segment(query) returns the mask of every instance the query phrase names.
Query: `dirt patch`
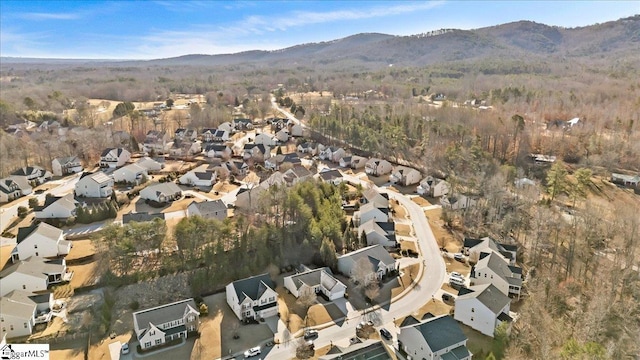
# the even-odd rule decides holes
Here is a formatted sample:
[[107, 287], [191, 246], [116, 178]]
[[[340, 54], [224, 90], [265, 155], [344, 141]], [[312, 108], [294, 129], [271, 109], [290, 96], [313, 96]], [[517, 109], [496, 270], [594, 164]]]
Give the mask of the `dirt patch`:
[[73, 278], [71, 280], [70, 284], [73, 289], [75, 289], [96, 284], [99, 279], [101, 274], [98, 273], [98, 266], [97, 261], [93, 261], [85, 264], [74, 265], [68, 266], [69, 270], [74, 272]]
[[441, 288], [442, 289], [446, 292], [450, 293], [451, 294], [457, 295], [458, 293], [458, 289], [456, 289], [450, 286], [450, 285], [446, 283], [442, 285]]
[[399, 236], [410, 236], [411, 230], [411, 226], [407, 224], [396, 224], [395, 226], [396, 230], [396, 234]]
[[444, 247], [450, 252], [459, 252], [461, 247], [461, 242], [454, 237], [444, 226], [444, 223], [441, 219], [442, 209], [440, 208], [429, 210], [424, 212], [427, 218], [432, 231], [440, 248]]
[[422, 319], [422, 318], [426, 313], [430, 313], [436, 316], [447, 314], [454, 308], [435, 298], [435, 301], [429, 301], [424, 305], [416, 312], [414, 316], [418, 319]]
[[417, 253], [417, 246], [415, 241], [407, 240], [401, 240], [400, 245], [401, 243], [401, 250], [404, 251], [410, 250], [416, 253]]
[[399, 219], [405, 219], [406, 217], [406, 212], [405, 208], [396, 201], [395, 200], [391, 200], [392, 207], [392, 211], [393, 211], [395, 217]]
[[72, 240], [72, 247], [69, 253], [65, 258], [67, 262], [72, 261], [77, 259], [81, 259], [89, 257], [95, 255], [96, 251], [95, 247], [92, 241], [87, 239], [88, 240]]
[[452, 271], [458, 272], [465, 276], [469, 274], [471, 268], [468, 264], [460, 262], [450, 258], [446, 257], [444, 259], [445, 261], [447, 272], [454, 272]]
[[12, 252], [15, 246], [16, 245], [8, 245], [0, 247], [0, 269], [4, 269], [4, 267], [10, 265], [11, 252]]
[[432, 204], [421, 196], [415, 196], [417, 197], [413, 197], [412, 200], [413, 201], [420, 206], [425, 207], [425, 206], [429, 206]]
[[413, 280], [417, 280], [417, 278], [419, 271], [420, 264], [413, 264], [409, 266], [401, 269], [401, 275], [399, 278], [399, 287], [393, 288], [391, 291], [391, 296], [392, 298], [398, 295], [403, 291], [410, 286]]

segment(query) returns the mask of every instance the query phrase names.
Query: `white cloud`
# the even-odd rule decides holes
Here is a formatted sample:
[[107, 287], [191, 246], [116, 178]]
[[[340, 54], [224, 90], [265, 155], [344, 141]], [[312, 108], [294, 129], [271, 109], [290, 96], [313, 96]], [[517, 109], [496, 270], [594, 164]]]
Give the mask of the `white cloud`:
[[33, 12], [29, 12], [25, 13], [19, 13], [15, 15], [16, 17], [27, 20], [33, 20], [37, 21], [48, 20], [75, 20], [80, 18], [82, 16], [78, 13], [55, 13]]

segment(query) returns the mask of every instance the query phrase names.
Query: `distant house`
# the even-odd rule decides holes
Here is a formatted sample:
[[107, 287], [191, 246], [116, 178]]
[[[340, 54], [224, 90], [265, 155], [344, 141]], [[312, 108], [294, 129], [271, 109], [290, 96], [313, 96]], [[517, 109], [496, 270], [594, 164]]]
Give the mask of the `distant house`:
[[371, 220], [375, 220], [377, 222], [386, 222], [390, 220], [389, 212], [388, 208], [377, 207], [375, 203], [368, 203], [361, 206], [358, 211], [354, 212], [353, 219], [354, 223], [358, 226], [367, 222]]
[[230, 306], [237, 318], [244, 321], [249, 319], [256, 320], [278, 315], [278, 295], [275, 289], [275, 284], [270, 278], [268, 274], [263, 274], [232, 282], [226, 286], [226, 297], [228, 305]]
[[177, 139], [171, 143], [171, 147], [169, 149], [169, 154], [172, 156], [191, 156], [202, 152], [202, 143], [198, 140], [194, 141]]
[[44, 120], [38, 127], [38, 131], [51, 131], [59, 129], [62, 125], [56, 120]]
[[284, 287], [297, 298], [306, 293], [322, 294], [330, 300], [333, 300], [344, 297], [346, 286], [334, 277], [330, 269], [325, 267], [317, 269], [304, 271], [284, 278]]
[[207, 128], [205, 129], [203, 129], [202, 134], [201, 132], [203, 142], [213, 142], [214, 140], [214, 136], [217, 130], [218, 129]]
[[614, 183], [619, 184], [625, 186], [638, 187], [638, 184], [640, 184], [640, 176], [638, 175], [628, 175], [616, 173], [612, 173], [611, 177], [611, 181]]
[[100, 163], [100, 167], [116, 168], [124, 165], [129, 160], [131, 156], [130, 152], [123, 148], [108, 148], [103, 151], [101, 155]]
[[234, 128], [232, 124], [229, 122], [222, 122], [218, 127], [219, 130], [223, 130], [228, 132], [230, 134], [234, 132]]
[[184, 185], [199, 186], [206, 187], [213, 186], [216, 181], [216, 174], [215, 172], [191, 170], [179, 178], [179, 182]]
[[503, 322], [511, 322], [512, 320], [509, 314], [511, 299], [493, 285], [489, 284], [472, 286], [459, 295], [455, 300], [455, 306], [454, 319], [478, 331], [487, 336], [494, 337], [496, 328]]
[[290, 138], [291, 137], [288, 129], [285, 128], [278, 131], [275, 135], [276, 140], [281, 143], [286, 143]]
[[536, 165], [537, 164], [550, 164], [555, 162], [556, 160], [556, 156], [547, 155], [543, 154], [531, 154], [530, 156]]
[[35, 218], [40, 220], [45, 219], [66, 219], [76, 216], [76, 210], [78, 206], [78, 202], [74, 198], [73, 194], [67, 194], [67, 195], [58, 197], [54, 196], [47, 196], [45, 199], [45, 203], [41, 206], [34, 208]]
[[506, 295], [519, 297], [521, 290], [523, 281], [522, 276], [522, 269], [511, 265], [498, 254], [493, 252], [482, 252], [477, 263], [472, 269], [470, 277], [471, 283], [475, 285], [482, 284], [492, 284]]
[[148, 171], [146, 167], [144, 167], [137, 163], [133, 163], [122, 167], [114, 171], [112, 174], [114, 181], [120, 183], [139, 184], [143, 183], [148, 176]]
[[63, 176], [78, 173], [83, 171], [83, 168], [79, 158], [76, 156], [57, 158], [52, 161], [52, 171], [55, 176]]
[[269, 147], [273, 147], [277, 145], [278, 141], [279, 140], [275, 137], [269, 134], [265, 133], [260, 133], [255, 136], [254, 141], [255, 144], [261, 144]]
[[288, 127], [289, 134], [294, 137], [302, 137], [303, 135], [303, 128], [301, 125], [293, 123], [290, 123]]
[[164, 168], [164, 164], [157, 161], [148, 157], [144, 157], [137, 161], [136, 164], [146, 169], [148, 174], [156, 172], [161, 170]]
[[10, 177], [15, 180], [18, 178], [22, 178], [30, 184], [34, 183], [37, 185], [44, 183], [52, 177], [52, 174], [43, 168], [39, 166], [28, 166], [17, 169], [16, 171], [12, 172]]
[[165, 131], [151, 130], [147, 132], [147, 133], [141, 150], [148, 153], [153, 152], [160, 154], [168, 153], [171, 147], [172, 143], [169, 134]]
[[237, 119], [233, 119], [232, 126], [237, 130], [249, 130], [253, 129], [253, 125], [251, 120], [250, 119], [242, 118], [235, 118]]
[[513, 181], [516, 188], [523, 188], [527, 186], [534, 186], [536, 185], [535, 181], [532, 180], [527, 178], [519, 178]]
[[4, 296], [8, 293], [14, 290], [21, 290], [34, 293], [46, 291], [50, 285], [51, 285], [71, 280], [72, 272], [68, 274], [65, 259], [49, 261], [39, 257], [31, 257], [24, 260], [18, 260], [17, 262], [0, 272], [0, 278], [2, 285], [0, 288], [0, 296]]
[[368, 278], [371, 279], [380, 279], [385, 275], [395, 270], [396, 270], [396, 263], [394, 258], [387, 252], [382, 245], [373, 245], [339, 256], [337, 266], [339, 271], [346, 276], [352, 277], [355, 273], [354, 270], [360, 259], [366, 259], [368, 266], [370, 266]]
[[31, 182], [28, 181], [26, 177], [22, 176], [9, 175], [8, 179], [12, 180], [17, 186], [19, 189], [21, 194], [24, 196], [31, 194], [33, 190], [32, 185], [36, 185], [35, 183]]
[[351, 158], [350, 167], [353, 169], [360, 169], [365, 167], [369, 159], [365, 157], [353, 155]]
[[431, 176], [428, 176], [422, 180], [421, 180], [416, 190], [418, 194], [427, 196], [432, 197], [440, 197], [446, 195], [450, 192], [450, 187], [449, 183], [444, 180], [435, 178]]
[[512, 245], [499, 243], [489, 237], [485, 237], [480, 239], [470, 238], [465, 237], [463, 245], [462, 252], [469, 257], [469, 261], [474, 263], [477, 262], [482, 252], [494, 252], [511, 265], [516, 265], [517, 245]]
[[11, 259], [14, 263], [20, 260], [25, 260], [32, 256], [39, 257], [55, 257], [67, 255], [71, 248], [71, 242], [65, 240], [62, 230], [43, 222], [18, 229], [17, 244], [11, 255]]
[[301, 165], [301, 160], [297, 153], [289, 153], [287, 154], [282, 154], [274, 156], [267, 160], [265, 160], [265, 168], [270, 169], [276, 170], [280, 170], [280, 167], [285, 164], [289, 164], [293, 167]]
[[415, 169], [404, 166], [397, 166], [393, 171], [389, 179], [390, 183], [396, 183], [403, 186], [408, 186], [416, 184], [420, 182], [421, 176], [420, 172]]
[[352, 156], [348, 155], [343, 157], [339, 160], [339, 166], [342, 167], [346, 168], [350, 168], [351, 164]]
[[222, 221], [227, 217], [227, 206], [220, 200], [213, 200], [215, 201], [194, 202], [196, 201], [191, 202], [188, 206], [186, 212], [188, 216], [200, 216], [204, 218], [211, 219], [216, 219]]
[[13, 179], [9, 178], [0, 179], [0, 203], [4, 203], [12, 201], [22, 196], [22, 191], [18, 185]]
[[205, 156], [212, 158], [216, 158], [227, 159], [232, 156], [232, 150], [227, 145], [223, 144], [210, 144], [205, 147], [204, 152]]
[[368, 188], [370, 189], [365, 190], [361, 199], [361, 202], [365, 204], [369, 203], [373, 203], [375, 207], [382, 208], [389, 208], [389, 198], [388, 194], [384, 193], [380, 193], [373, 188]]
[[395, 223], [390, 221], [388, 222], [379, 222], [374, 219], [373, 219], [361, 224], [358, 228], [358, 235], [364, 233], [366, 237], [368, 246], [373, 245], [381, 245], [385, 247], [396, 247], [397, 243], [395, 233]]
[[472, 360], [472, 355], [466, 346], [468, 340], [455, 320], [450, 315], [443, 315], [438, 317], [434, 317], [418, 323], [400, 327], [400, 331], [398, 335], [398, 347], [413, 359], [431, 359]]
[[476, 201], [465, 195], [457, 194], [458, 195], [443, 196], [440, 200], [441, 205], [446, 208], [454, 210], [459, 210], [464, 209], [475, 206]]
[[49, 322], [51, 318], [51, 314], [49, 310], [53, 307], [53, 293], [39, 295], [33, 294], [25, 291], [17, 290], [12, 290], [0, 299], [0, 317], [2, 320], [2, 338], [14, 338], [27, 336], [31, 335], [36, 324]]
[[260, 196], [272, 186], [281, 186], [286, 184], [283, 173], [278, 172], [274, 172], [271, 176], [253, 188], [248, 188], [244, 186], [240, 188], [237, 194], [235, 204], [236, 208], [247, 211], [254, 210], [260, 200]]
[[251, 160], [255, 162], [262, 163], [271, 157], [270, 149], [269, 146], [261, 144], [245, 144], [244, 148], [243, 159], [246, 161]]
[[224, 142], [229, 141], [230, 137], [230, 131], [224, 129], [218, 128], [213, 133], [211, 137], [211, 141], [216, 142]]
[[371, 158], [373, 159], [368, 160], [365, 166], [365, 170], [366, 174], [376, 176], [380, 176], [388, 174], [392, 171], [392, 164], [388, 161], [376, 158]]
[[316, 143], [310, 142], [306, 142], [297, 146], [297, 151], [308, 154], [313, 155], [317, 155], [324, 147]]
[[150, 200], [161, 203], [171, 202], [178, 199], [182, 197], [182, 191], [175, 183], [171, 182], [166, 182], [164, 183], [155, 183], [148, 186], [140, 191], [140, 198]]
[[338, 185], [343, 182], [343, 176], [341, 172], [335, 169], [331, 169], [325, 168], [318, 174], [318, 177], [324, 182], [328, 182], [335, 185]]
[[292, 186], [308, 179], [312, 179], [313, 173], [304, 167], [300, 165], [296, 165], [283, 173], [285, 181], [287, 185]]
[[334, 163], [339, 163], [340, 159], [347, 155], [344, 149], [339, 147], [335, 147], [331, 146], [333, 147], [328, 147], [321, 151], [319, 155], [320, 159], [330, 161]]
[[93, 173], [83, 173], [75, 187], [75, 195], [81, 197], [104, 198], [111, 196], [113, 189], [114, 182], [112, 178], [100, 171]]
[[200, 313], [196, 304], [192, 298], [152, 308], [139, 311], [133, 313], [134, 330], [141, 349], [149, 349], [171, 341], [175, 339], [186, 338], [188, 334], [198, 331], [199, 327], [199, 319]]
[[193, 141], [197, 139], [197, 131], [196, 129], [192, 129], [178, 128], [174, 133], [174, 137], [177, 139], [185, 140], [189, 141]]

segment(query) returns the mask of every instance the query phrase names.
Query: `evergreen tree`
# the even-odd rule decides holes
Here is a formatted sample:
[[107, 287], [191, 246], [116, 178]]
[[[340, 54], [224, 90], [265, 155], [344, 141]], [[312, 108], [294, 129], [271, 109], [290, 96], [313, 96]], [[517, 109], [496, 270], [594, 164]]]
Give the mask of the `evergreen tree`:
[[547, 174], [547, 190], [551, 197], [552, 202], [558, 194], [562, 192], [566, 191], [567, 185], [567, 171], [564, 166], [561, 162], [556, 162], [549, 170]]
[[326, 266], [334, 270], [336, 269], [337, 263], [337, 256], [335, 247], [332, 241], [327, 238], [322, 239], [322, 244], [320, 248], [320, 255], [323, 262]]
[[115, 218], [117, 215], [117, 210], [115, 205], [113, 201], [112, 200], [109, 204], [108, 211], [108, 218]]

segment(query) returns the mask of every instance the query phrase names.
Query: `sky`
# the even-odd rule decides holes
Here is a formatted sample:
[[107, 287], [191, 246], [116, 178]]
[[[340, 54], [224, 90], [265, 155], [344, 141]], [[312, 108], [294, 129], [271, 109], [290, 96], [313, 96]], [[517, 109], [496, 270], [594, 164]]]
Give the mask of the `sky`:
[[206, 0], [202, 1], [34, 1], [0, 0], [0, 56], [11, 57], [104, 59], [156, 59], [192, 54], [225, 54], [251, 50], [276, 50], [304, 43], [329, 41], [360, 33], [374, 32], [395, 35], [413, 35], [443, 28], [472, 29], [521, 20], [528, 20], [555, 26], [576, 27], [611, 21], [640, 13], [640, 1], [461, 1], [436, 0], [432, 1], [225, 1]]

